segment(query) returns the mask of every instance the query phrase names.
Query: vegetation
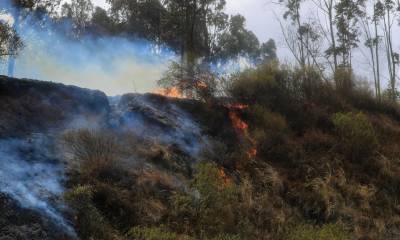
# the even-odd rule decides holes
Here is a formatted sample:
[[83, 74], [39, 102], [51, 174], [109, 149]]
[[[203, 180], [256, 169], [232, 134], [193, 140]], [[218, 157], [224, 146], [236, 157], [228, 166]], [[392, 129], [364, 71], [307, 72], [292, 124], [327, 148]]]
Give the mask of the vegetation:
[[[141, 137], [120, 134], [88, 131], [84, 130], [67, 134], [64, 140], [72, 151], [69, 186], [71, 190], [66, 196], [69, 204], [74, 210], [79, 234], [84, 239], [171, 239], [341, 239], [398, 239], [399, 168], [399, 148], [397, 144], [400, 130], [398, 106], [375, 98], [351, 77], [353, 88], [346, 93], [332, 86], [333, 79], [327, 83], [316, 69], [294, 69], [273, 62], [231, 77], [228, 90], [230, 101], [244, 106], [236, 109], [226, 106], [224, 101], [216, 97], [212, 103], [176, 101], [207, 128], [213, 129], [214, 145], [209, 147], [218, 157], [206, 155], [199, 164], [189, 164], [189, 168], [172, 166], [184, 163], [175, 161], [181, 154], [168, 149], [169, 154], [156, 155], [147, 149], [161, 147], [154, 143], [132, 140]], [[244, 123], [242, 132], [234, 131], [236, 137], [227, 137], [236, 125], [228, 122], [233, 110]], [[129, 165], [129, 153], [139, 153], [144, 162], [151, 162], [153, 165]], [[255, 152], [248, 153], [255, 147]]]
[[[164, 87], [177, 89], [190, 100], [170, 100], [189, 112], [204, 127], [204, 131], [213, 138], [199, 162], [174, 147], [169, 148], [160, 143], [145, 140], [138, 134], [121, 132], [114, 130], [82, 130], [66, 133], [62, 141], [69, 151], [66, 202], [70, 208], [71, 219], [81, 239], [116, 240], [196, 239], [217, 240], [258, 239], [326, 240], [367, 239], [400, 239], [400, 158], [400, 110], [397, 100], [397, 70], [400, 55], [393, 49], [393, 26], [399, 10], [395, 1], [373, 1], [372, 5], [362, 0], [319, 0], [311, 1], [327, 18], [327, 27], [318, 19], [303, 18], [304, 0], [279, 0], [285, 11], [281, 26], [286, 43], [296, 62], [294, 66], [281, 64], [276, 58], [276, 47], [273, 40], [261, 44], [254, 34], [245, 28], [245, 19], [241, 16], [229, 16], [224, 12], [225, 0], [193, 0], [143, 1], [107, 0], [111, 9], [94, 8], [90, 0], [75, 0], [62, 6], [62, 16], [54, 16], [58, 21], [72, 19], [75, 31], [69, 34], [79, 40], [84, 34], [122, 36], [149, 40], [160, 46], [168, 46], [181, 56], [181, 63], [173, 63], [159, 83]], [[370, 89], [355, 73], [355, 49], [360, 48], [360, 32], [367, 35], [365, 46], [369, 48], [374, 79], [374, 89]], [[210, 66], [241, 57], [249, 59], [253, 67], [228, 77], [222, 77], [212, 71]], [[9, 39], [17, 39], [13, 30], [4, 24], [0, 46], [9, 51]], [[385, 51], [389, 87], [382, 91], [383, 70], [380, 56], [382, 45]], [[20, 11], [38, 11], [39, 5], [13, 3]], [[39, 6], [50, 12], [48, 5]], [[370, 5], [374, 15], [366, 10]]]

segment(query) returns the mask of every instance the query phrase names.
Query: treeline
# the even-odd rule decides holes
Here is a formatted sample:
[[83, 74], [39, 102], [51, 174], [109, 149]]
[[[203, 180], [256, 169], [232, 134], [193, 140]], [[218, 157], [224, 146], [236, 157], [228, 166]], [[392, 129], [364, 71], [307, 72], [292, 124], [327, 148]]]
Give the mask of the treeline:
[[[259, 63], [267, 60], [276, 58], [276, 47], [273, 39], [262, 44], [251, 30], [246, 29], [244, 16], [239, 15], [229, 16], [224, 10], [226, 2], [222, 0], [170, 0], [166, 1], [154, 0], [108, 0], [109, 10], [94, 6], [91, 0], [73, 0], [69, 2], [42, 0], [15, 0], [11, 2], [14, 18], [18, 19], [17, 25], [14, 21], [14, 29], [18, 28], [19, 21], [23, 21], [24, 15], [29, 14], [37, 16], [51, 16], [51, 20], [60, 23], [60, 27], [66, 22], [71, 22], [73, 26], [68, 35], [79, 40], [84, 36], [89, 34], [96, 37], [111, 36], [120, 36], [130, 39], [138, 39], [147, 40], [159, 46], [165, 46], [181, 56], [181, 60], [189, 65], [193, 65], [201, 62], [216, 63], [240, 57], [244, 57], [254, 63]], [[2, 45], [6, 47], [12, 45], [13, 39], [8, 39]], [[10, 10], [4, 9], [5, 13]], [[16, 54], [15, 50], [12, 55]]]
[[[352, 74], [355, 58], [360, 58], [367, 59], [373, 77], [375, 94], [378, 99], [386, 97], [394, 101], [399, 97], [396, 85], [399, 78], [397, 74], [397, 68], [399, 64], [399, 53], [395, 50], [394, 33], [399, 20], [400, 4], [398, 0], [375, 0], [371, 1], [361, 0], [279, 0], [279, 4], [283, 5], [286, 10], [283, 16], [284, 20], [288, 22], [287, 26], [282, 20], [281, 25], [284, 37], [287, 46], [293, 55], [296, 61], [302, 68], [310, 66], [317, 69], [325, 75], [329, 73], [338, 74], [345, 72]], [[352, 83], [336, 81], [336, 86], [340, 88], [351, 88]], [[316, 10], [309, 14], [305, 14], [308, 6]], [[382, 91], [384, 83], [388, 83], [387, 90]]]

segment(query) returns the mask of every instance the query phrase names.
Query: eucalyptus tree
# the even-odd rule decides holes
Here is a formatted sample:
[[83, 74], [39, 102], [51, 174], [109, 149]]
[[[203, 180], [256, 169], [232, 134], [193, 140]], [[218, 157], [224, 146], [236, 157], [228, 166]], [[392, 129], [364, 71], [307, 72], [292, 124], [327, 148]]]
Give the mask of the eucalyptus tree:
[[16, 56], [23, 45], [21, 40], [20, 38], [14, 29], [6, 23], [4, 22], [0, 22], [0, 59], [11, 58], [9, 57], [14, 57]]
[[345, 68], [352, 69], [352, 52], [354, 48], [357, 48], [360, 40], [359, 37], [360, 33], [359, 24], [360, 17], [361, 17], [366, 13], [363, 11], [365, 0], [340, 0], [335, 6], [336, 13], [335, 20], [337, 31], [337, 39], [338, 45], [336, 50], [342, 57], [340, 65]]
[[361, 18], [361, 24], [365, 37], [365, 41], [364, 45], [368, 48], [370, 56], [370, 62], [372, 69], [374, 81], [375, 91], [375, 95], [380, 101], [381, 97], [381, 87], [380, 56], [381, 36], [378, 28], [381, 22], [380, 17], [381, 13], [380, 8], [377, 1], [374, 0], [372, 4], [372, 12], [367, 7], [364, 9], [365, 13], [363, 18]]
[[376, 17], [382, 21], [383, 27], [383, 36], [385, 45], [386, 55], [388, 70], [389, 83], [390, 93], [390, 97], [394, 102], [397, 98], [397, 92], [396, 88], [397, 76], [397, 65], [399, 65], [399, 53], [394, 50], [393, 37], [393, 33], [394, 25], [396, 22], [396, 17], [398, 17], [398, 6], [394, 0], [379, 0], [376, 4], [375, 9], [376, 7]]
[[311, 0], [314, 4], [324, 15], [327, 22], [327, 28], [320, 23], [321, 31], [322, 33], [329, 43], [329, 45], [325, 52], [332, 70], [334, 73], [338, 68], [338, 56], [336, 35], [335, 18], [335, 7], [338, 0]]

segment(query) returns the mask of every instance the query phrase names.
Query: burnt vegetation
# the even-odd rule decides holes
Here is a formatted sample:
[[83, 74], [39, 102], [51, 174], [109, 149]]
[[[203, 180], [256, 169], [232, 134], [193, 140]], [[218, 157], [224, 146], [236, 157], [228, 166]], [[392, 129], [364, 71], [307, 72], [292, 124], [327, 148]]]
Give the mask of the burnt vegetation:
[[[396, 85], [399, 56], [393, 49], [392, 39], [393, 25], [386, 22], [399, 14], [394, 1], [374, 2], [372, 17], [364, 11], [365, 1], [334, 0], [312, 1], [327, 14], [330, 26], [328, 30], [329, 46], [317, 46], [322, 38], [310, 23], [303, 22], [301, 8], [304, 1], [290, 0], [278, 1], [286, 10], [284, 17], [294, 29], [282, 28], [286, 42], [296, 62], [293, 66], [278, 62], [274, 40], [262, 44], [246, 27], [243, 16], [228, 16], [224, 11], [225, 0], [198, 0], [138, 1], [108, 0], [110, 10], [96, 8], [87, 0], [74, 0], [63, 5], [61, 13], [53, 10], [52, 1], [34, 1], [27, 7], [20, 1], [14, 1], [22, 17], [28, 11], [52, 13], [57, 23], [72, 20], [74, 26], [68, 37], [79, 39], [82, 35], [138, 37], [155, 42], [159, 46], [167, 45], [182, 58], [180, 63], [174, 63], [159, 82], [169, 96], [129, 94], [123, 96], [117, 105], [111, 107], [103, 93], [49, 83], [0, 78], [0, 134], [2, 138], [63, 126], [76, 116], [85, 115], [87, 127], [62, 128], [57, 144], [61, 146], [66, 172], [64, 200], [67, 208], [63, 213], [74, 228], [78, 238], [85, 240], [160, 240], [179, 239], [224, 240], [257, 239], [307, 240], [400, 239], [400, 110]], [[370, 37], [365, 45], [371, 50], [375, 85], [372, 90], [355, 73], [357, 69], [353, 63], [354, 51], [359, 45], [360, 24], [384, 24], [384, 36]], [[253, 67], [228, 76], [217, 73], [211, 69], [222, 61], [248, 59]], [[0, 39], [0, 56], [9, 54], [1, 47], [10, 45], [10, 55], [22, 46], [15, 32], [7, 25], [1, 24]], [[389, 81], [387, 90], [381, 91], [380, 63], [374, 51], [382, 44], [382, 37], [385, 42]], [[0, 216], [0, 227], [7, 230], [6, 240], [19, 235], [5, 223], [10, 215], [4, 214]], [[45, 233], [38, 231], [34, 237], [39, 238]]]
[[[170, 100], [190, 113], [213, 139], [210, 149], [213, 154], [204, 154], [198, 163], [193, 162], [187, 166], [179, 159], [181, 153], [154, 143], [139, 140], [133, 135], [114, 135], [110, 133], [85, 131], [73, 132], [65, 136], [66, 144], [72, 148], [75, 164], [70, 168], [71, 174], [69, 189], [66, 198], [74, 210], [77, 230], [84, 239], [170, 239], [384, 239], [397, 239], [399, 235], [399, 179], [400, 169], [398, 140], [400, 131], [398, 105], [389, 99], [378, 101], [371, 94], [355, 84], [351, 91], [343, 92], [324, 80], [313, 70], [293, 70], [277, 63], [270, 63], [242, 73], [230, 79], [229, 101], [242, 104], [235, 107], [226, 103], [226, 99], [216, 98], [211, 103], [185, 99]], [[135, 154], [140, 153], [140, 159], [153, 165], [140, 164], [130, 165], [126, 160], [130, 153]], [[235, 124], [230, 116], [233, 110], [243, 124]], [[257, 150], [251, 154], [247, 151], [252, 147]]]

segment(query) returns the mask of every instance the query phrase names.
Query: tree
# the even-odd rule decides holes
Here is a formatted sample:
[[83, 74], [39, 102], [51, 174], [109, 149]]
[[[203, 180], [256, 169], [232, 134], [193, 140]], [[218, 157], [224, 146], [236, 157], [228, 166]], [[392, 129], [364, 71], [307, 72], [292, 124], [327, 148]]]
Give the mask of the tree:
[[11, 0], [11, 9], [5, 9], [12, 13], [14, 22], [12, 27], [13, 29], [8, 36], [12, 40], [10, 41], [15, 43], [9, 46], [11, 50], [9, 55], [8, 70], [8, 76], [12, 77], [14, 75], [15, 61], [15, 57], [16, 49], [19, 49], [22, 45], [21, 39], [18, 37], [11, 37], [11, 36], [15, 36], [19, 29], [21, 23], [28, 14], [35, 10], [36, 12], [43, 11], [53, 11], [58, 4], [59, 6], [60, 0]]
[[226, 3], [225, 0], [165, 0], [165, 6], [169, 13], [169, 20], [171, 21], [173, 28], [177, 30], [180, 47], [180, 52], [183, 63], [189, 66], [194, 65], [197, 60], [201, 58], [209, 59], [211, 53], [211, 49], [210, 44], [211, 40], [210, 36], [211, 34], [210, 29], [217, 30], [212, 34], [216, 34], [221, 28], [221, 18], [224, 19], [223, 9]]
[[286, 10], [283, 16], [284, 20], [290, 19], [291, 24], [294, 28], [293, 33], [291, 29], [285, 33], [285, 29], [281, 26], [287, 44], [292, 53], [296, 59], [300, 66], [304, 68], [306, 64], [306, 54], [304, 44], [304, 37], [303, 35], [304, 31], [302, 31], [303, 25], [301, 21], [301, 5], [304, 0], [280, 0], [278, 1], [285, 6]]
[[385, 46], [387, 61], [391, 98], [394, 102], [397, 98], [396, 83], [397, 66], [399, 63], [399, 53], [396, 52], [393, 47], [393, 25], [395, 24], [397, 11], [396, 4], [393, 0], [387, 0], [383, 1], [379, 0], [375, 5], [376, 17], [381, 19], [383, 26], [383, 30], [384, 34], [383, 35]]
[[162, 42], [163, 34], [163, 27], [169, 27], [163, 24], [166, 22], [166, 12], [164, 7], [159, 0], [106, 0], [111, 4], [110, 13], [112, 18], [116, 24], [117, 31], [123, 32], [129, 36], [134, 37], [143, 38], [158, 43]]
[[324, 67], [319, 63], [318, 59], [320, 54], [321, 42], [321, 35], [318, 30], [314, 27], [315, 23], [313, 21], [307, 22], [303, 21], [301, 17], [301, 7], [305, 0], [280, 0], [280, 4], [283, 4], [286, 9], [286, 11], [283, 16], [284, 19], [290, 21], [290, 25], [286, 27], [281, 23], [281, 27], [284, 37], [286, 44], [300, 66], [302, 68], [311, 67], [315, 67], [319, 69], [322, 74]]
[[338, 55], [341, 54], [342, 58], [341, 67], [348, 68], [352, 69], [352, 50], [358, 46], [359, 40], [359, 19], [364, 13], [361, 8], [364, 6], [365, 0], [340, 0], [335, 7], [336, 12], [335, 21], [337, 29], [337, 35], [338, 45], [336, 49]]
[[92, 0], [72, 0], [71, 3], [70, 8], [71, 12], [69, 13], [71, 16], [74, 23], [74, 27], [76, 32], [75, 34], [79, 37], [85, 29], [89, 24], [93, 13], [93, 5], [91, 1]]
[[21, 49], [23, 45], [21, 40], [20, 38], [13, 28], [10, 27], [7, 23], [1, 22], [0, 23], [0, 58], [3, 59], [9, 57], [13, 57], [17, 55], [19, 50]]
[[313, 2], [322, 12], [326, 17], [328, 26], [327, 31], [322, 25], [321, 27], [322, 31], [326, 38], [329, 42], [329, 46], [327, 50], [325, 52], [328, 58], [328, 62], [330, 57], [334, 58], [333, 59], [333, 63], [330, 64], [331, 66], [332, 71], [335, 72], [338, 68], [338, 56], [336, 44], [336, 38], [335, 21], [334, 23], [335, 17], [335, 12], [336, 0], [313, 0]]
[[[380, 21], [379, 13], [376, 1], [374, 1], [373, 6], [373, 10], [372, 14], [368, 14], [367, 9], [364, 9], [365, 13], [366, 13], [362, 19], [361, 17], [361, 21], [364, 32], [366, 38], [365, 45], [369, 50], [370, 56], [370, 61], [372, 69], [374, 79], [375, 91], [375, 95], [380, 101], [381, 97], [381, 90], [380, 69], [379, 50], [381, 39], [379, 35], [378, 28]], [[372, 25], [372, 30], [371, 28]]]
[[[245, 18], [240, 15], [235, 15], [230, 18], [229, 27], [226, 31], [223, 32], [219, 38], [218, 44], [216, 52], [216, 58], [221, 59], [234, 58], [238, 56], [244, 56], [252, 58], [256, 58], [260, 52], [260, 43], [254, 33], [250, 31], [245, 28]], [[268, 48], [268, 45], [263, 46]]]

